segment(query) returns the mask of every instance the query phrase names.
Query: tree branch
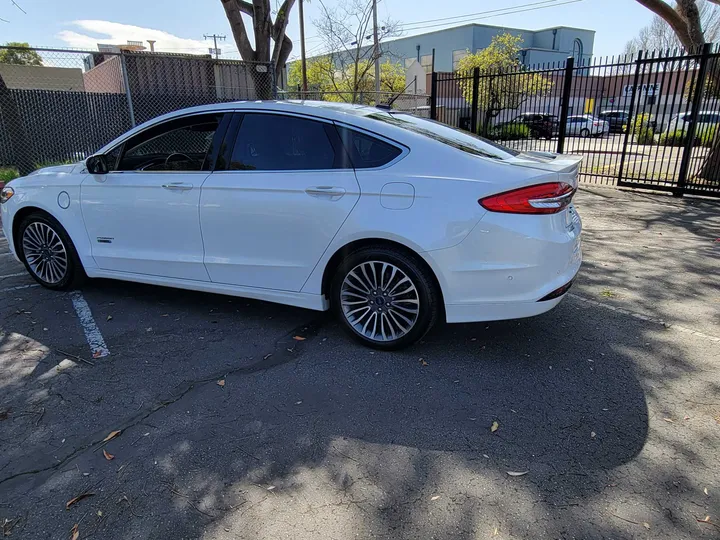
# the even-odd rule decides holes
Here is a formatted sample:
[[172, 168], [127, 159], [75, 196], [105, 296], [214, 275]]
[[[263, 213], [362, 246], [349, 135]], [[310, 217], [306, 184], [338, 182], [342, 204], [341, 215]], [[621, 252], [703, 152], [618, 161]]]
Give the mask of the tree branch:
[[234, 39], [241, 57], [247, 61], [254, 61], [256, 58], [255, 50], [251, 46], [241, 13], [238, 8], [239, 0], [221, 0], [227, 17], [230, 24]]
[[[275, 42], [271, 58], [271, 62], [275, 69], [283, 67], [284, 64], [292, 49], [292, 42], [285, 34], [288, 22], [288, 14], [294, 3], [294, 0], [285, 0], [278, 12], [275, 23], [272, 29], [272, 35]], [[280, 60], [284, 48], [287, 53], [284, 60]]]
[[637, 2], [644, 6], [665, 20], [673, 29], [686, 50], [690, 51], [702, 44], [693, 43], [688, 27], [688, 22], [683, 18], [679, 12], [674, 10], [671, 6], [662, 0], [637, 0]]
[[246, 14], [250, 16], [254, 16], [253, 5], [249, 2], [242, 0], [235, 0], [237, 9], [241, 12]]

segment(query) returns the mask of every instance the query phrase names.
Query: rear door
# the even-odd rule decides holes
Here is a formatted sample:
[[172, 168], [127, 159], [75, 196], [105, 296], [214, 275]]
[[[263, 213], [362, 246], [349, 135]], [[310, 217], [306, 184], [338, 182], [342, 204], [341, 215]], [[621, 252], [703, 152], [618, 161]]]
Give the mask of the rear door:
[[236, 115], [228, 131], [227, 154], [218, 164], [215, 171], [203, 184], [200, 205], [200, 219], [205, 248], [204, 262], [212, 282], [242, 286], [299, 292], [315, 266], [356, 203], [360, 194], [359, 185], [334, 125], [321, 119], [268, 111], [253, 111]]

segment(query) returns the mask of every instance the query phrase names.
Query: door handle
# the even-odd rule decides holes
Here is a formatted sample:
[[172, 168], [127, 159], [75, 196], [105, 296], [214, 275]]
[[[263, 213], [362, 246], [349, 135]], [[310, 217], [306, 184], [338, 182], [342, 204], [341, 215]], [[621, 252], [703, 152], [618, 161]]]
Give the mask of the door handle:
[[338, 198], [343, 196], [346, 192], [345, 188], [330, 186], [315, 186], [305, 189], [305, 193], [311, 196], [317, 197], [321, 197]]
[[193, 184], [182, 182], [170, 182], [172, 183], [162, 184], [162, 188], [174, 191], [185, 191], [193, 189]]

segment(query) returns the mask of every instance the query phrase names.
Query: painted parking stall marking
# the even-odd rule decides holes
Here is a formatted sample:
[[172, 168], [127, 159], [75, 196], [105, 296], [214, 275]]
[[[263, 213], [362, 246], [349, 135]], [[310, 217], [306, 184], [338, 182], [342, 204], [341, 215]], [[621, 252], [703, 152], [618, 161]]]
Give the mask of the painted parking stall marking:
[[16, 291], [16, 290], [20, 290], [29, 288], [38, 287], [41, 285], [37, 284], [29, 284], [27, 285], [22, 285], [0, 289], [0, 293]]
[[92, 354], [92, 358], [102, 358], [111, 354], [98, 327], [95, 321], [90, 308], [84, 297], [80, 291], [72, 291], [71, 296], [73, 306], [78, 316]]
[[17, 273], [9, 274], [0, 276], [0, 280], [6, 279], [9, 278], [23, 276], [29, 274], [26, 272], [19, 272]]

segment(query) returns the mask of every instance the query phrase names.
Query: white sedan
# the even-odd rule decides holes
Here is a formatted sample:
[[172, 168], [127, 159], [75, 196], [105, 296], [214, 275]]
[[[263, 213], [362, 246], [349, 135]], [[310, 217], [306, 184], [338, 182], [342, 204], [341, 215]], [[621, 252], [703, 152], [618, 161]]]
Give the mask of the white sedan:
[[609, 133], [610, 129], [609, 123], [589, 114], [583, 115], [569, 116], [566, 125], [566, 132], [567, 136], [573, 136], [588, 137], [592, 136], [599, 137]]
[[239, 102], [205, 106], [173, 112], [130, 130], [82, 163], [41, 169], [3, 188], [0, 209], [10, 248], [39, 284], [58, 290], [75, 287], [84, 276], [116, 279], [259, 299], [317, 310], [333, 309], [348, 331], [365, 344], [382, 349], [397, 349], [419, 340], [439, 318], [451, 323], [519, 318], [548, 312], [563, 299], [581, 265], [581, 222], [570, 201], [576, 190], [580, 157], [548, 154], [522, 154], [435, 122], [382, 108], [314, 102]]

